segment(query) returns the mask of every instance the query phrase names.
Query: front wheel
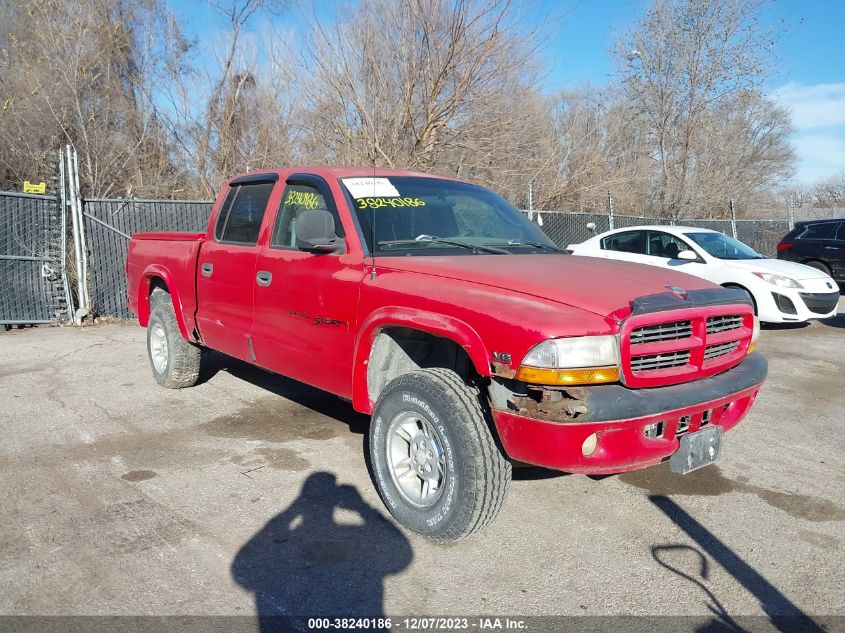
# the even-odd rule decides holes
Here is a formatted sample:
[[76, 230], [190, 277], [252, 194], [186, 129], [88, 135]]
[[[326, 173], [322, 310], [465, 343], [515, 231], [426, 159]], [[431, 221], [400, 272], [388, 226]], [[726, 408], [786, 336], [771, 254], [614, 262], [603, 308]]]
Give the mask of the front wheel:
[[392, 515], [404, 526], [433, 541], [446, 542], [461, 539], [483, 528], [493, 520], [503, 504], [511, 476], [511, 466], [497, 446], [475, 389], [469, 386], [453, 371], [439, 368], [415, 371], [399, 376], [387, 385], [378, 399], [370, 428], [369, 448], [374, 477], [379, 493]]

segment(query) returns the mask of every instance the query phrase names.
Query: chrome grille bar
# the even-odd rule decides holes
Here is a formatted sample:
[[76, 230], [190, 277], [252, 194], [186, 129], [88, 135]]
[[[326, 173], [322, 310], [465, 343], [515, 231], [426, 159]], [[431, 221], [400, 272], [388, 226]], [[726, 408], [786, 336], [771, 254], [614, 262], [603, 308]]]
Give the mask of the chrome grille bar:
[[692, 334], [691, 321], [685, 320], [644, 326], [636, 329], [632, 332], [630, 340], [631, 344], [637, 344], [689, 338]]
[[740, 341], [730, 341], [725, 343], [708, 346], [705, 351], [704, 358], [705, 361], [725, 355], [735, 351], [738, 347]]
[[689, 362], [690, 354], [689, 349], [681, 351], [659, 354], [639, 356], [631, 358], [630, 366], [633, 371], [647, 371], [684, 366]]
[[722, 316], [716, 316], [708, 317], [706, 329], [708, 335], [740, 328], [742, 325], [742, 317], [737, 315], [724, 315]]

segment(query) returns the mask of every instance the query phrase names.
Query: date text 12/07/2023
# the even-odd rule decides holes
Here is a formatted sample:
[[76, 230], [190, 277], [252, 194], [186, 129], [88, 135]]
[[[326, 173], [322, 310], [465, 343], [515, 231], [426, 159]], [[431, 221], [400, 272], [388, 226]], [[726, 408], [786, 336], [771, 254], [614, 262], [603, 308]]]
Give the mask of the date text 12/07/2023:
[[309, 618], [307, 624], [309, 629], [316, 630], [323, 629], [327, 630], [334, 629], [353, 630], [374, 628], [395, 631], [421, 631], [440, 630], [447, 631], [470, 630], [527, 630], [527, 623], [525, 619], [506, 617], [406, 617], [399, 619], [394, 619], [386, 618]]

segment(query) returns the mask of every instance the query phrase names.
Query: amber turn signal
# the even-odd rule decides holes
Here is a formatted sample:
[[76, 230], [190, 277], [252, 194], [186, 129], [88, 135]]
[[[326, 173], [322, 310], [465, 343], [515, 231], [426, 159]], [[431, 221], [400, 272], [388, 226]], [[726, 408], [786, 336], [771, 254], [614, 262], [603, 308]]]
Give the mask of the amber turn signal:
[[619, 368], [615, 366], [588, 368], [564, 369], [555, 369], [520, 366], [516, 374], [516, 379], [527, 383], [547, 385], [578, 385], [619, 382]]

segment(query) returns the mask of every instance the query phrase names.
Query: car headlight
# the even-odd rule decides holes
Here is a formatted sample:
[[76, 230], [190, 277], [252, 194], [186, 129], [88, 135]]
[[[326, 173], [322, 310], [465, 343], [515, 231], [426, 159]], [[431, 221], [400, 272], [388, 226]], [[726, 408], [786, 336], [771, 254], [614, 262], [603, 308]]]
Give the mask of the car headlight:
[[758, 317], [754, 314], [753, 320], [753, 324], [751, 341], [749, 345], [747, 353], [750, 354], [756, 350], [757, 342], [759, 337], [760, 331], [760, 322]]
[[800, 283], [788, 277], [772, 273], [758, 272], [754, 272], [753, 274], [767, 282], [780, 287], [789, 288], [802, 289], [803, 287]]
[[554, 384], [569, 385], [606, 383], [619, 381], [620, 373], [619, 367], [620, 363], [619, 346], [617, 338], [612, 335], [601, 335], [547, 340], [536, 345], [524, 357], [516, 375], [517, 380], [537, 384]]

